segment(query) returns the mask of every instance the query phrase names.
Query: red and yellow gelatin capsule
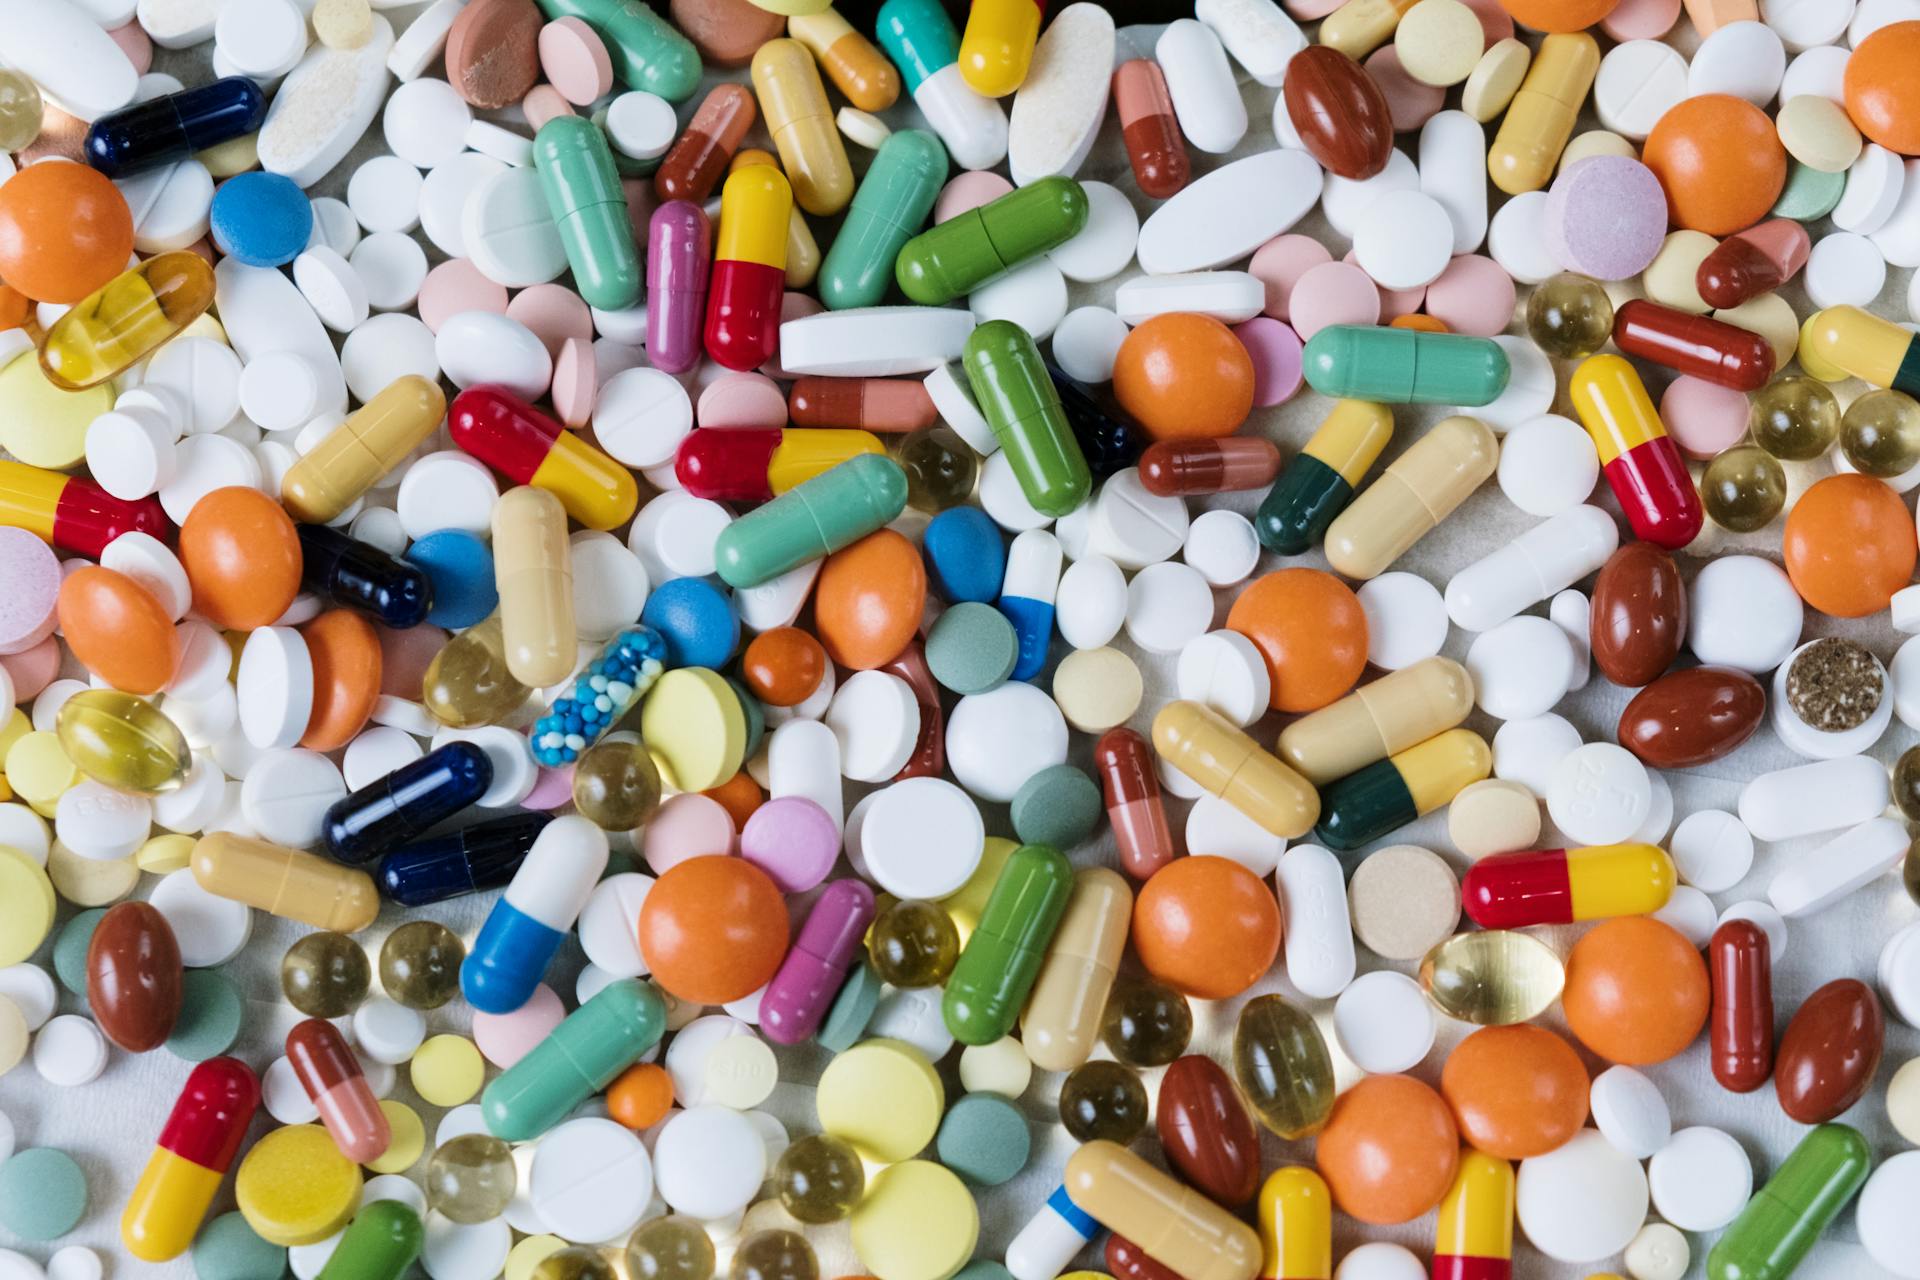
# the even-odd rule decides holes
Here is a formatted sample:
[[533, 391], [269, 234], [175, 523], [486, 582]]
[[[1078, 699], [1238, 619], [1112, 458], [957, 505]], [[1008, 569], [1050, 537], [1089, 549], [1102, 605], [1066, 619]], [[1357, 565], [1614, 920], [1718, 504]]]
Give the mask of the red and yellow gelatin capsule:
[[1454, 1181], [1437, 1212], [1432, 1280], [1510, 1280], [1515, 1204], [1515, 1176], [1511, 1163], [1469, 1148], [1462, 1149]]
[[1677, 877], [1671, 857], [1660, 847], [1642, 842], [1580, 848], [1545, 850], [1494, 855], [1481, 859], [1468, 872], [1461, 885], [1465, 912], [1484, 929], [1506, 929], [1647, 914], [1666, 906]]
[[1624, 357], [1601, 354], [1585, 360], [1572, 375], [1569, 392], [1576, 413], [1594, 441], [1605, 474], [1637, 537], [1671, 551], [1691, 543], [1702, 527], [1704, 515], [1700, 500], [1675, 443], [1670, 439], [1638, 373]]

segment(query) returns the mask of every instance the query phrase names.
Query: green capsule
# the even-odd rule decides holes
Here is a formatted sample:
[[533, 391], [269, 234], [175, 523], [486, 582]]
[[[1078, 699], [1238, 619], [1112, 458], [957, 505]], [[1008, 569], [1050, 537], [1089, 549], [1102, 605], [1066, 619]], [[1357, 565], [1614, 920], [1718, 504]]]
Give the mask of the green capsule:
[[1051, 175], [934, 227], [913, 238], [900, 250], [895, 269], [900, 289], [917, 304], [939, 306], [965, 295], [992, 279], [1072, 238], [1088, 224], [1089, 204], [1083, 188], [1071, 178]]
[[640, 301], [643, 274], [621, 182], [604, 134], [590, 120], [577, 116], [560, 116], [543, 125], [534, 139], [534, 163], [580, 296], [594, 308], [623, 311]]
[[424, 1243], [424, 1228], [420, 1217], [408, 1204], [391, 1200], [377, 1200], [362, 1206], [319, 1274], [319, 1280], [401, 1280], [420, 1254]]
[[1041, 514], [1057, 518], [1068, 514], [1085, 502], [1091, 489], [1091, 471], [1070, 426], [1057, 391], [1030, 334], [1009, 320], [992, 320], [975, 328], [965, 343], [963, 360], [973, 395], [1001, 445], [1029, 503]]
[[1316, 842], [1341, 853], [1362, 847], [1446, 805], [1465, 787], [1490, 776], [1492, 759], [1488, 744], [1473, 731], [1456, 727], [1330, 783], [1322, 789], [1321, 816], [1314, 832]]
[[1869, 1146], [1855, 1128], [1829, 1122], [1811, 1129], [1727, 1229], [1707, 1257], [1708, 1280], [1783, 1280], [1794, 1271], [1823, 1231], [1855, 1196], [1869, 1176], [1872, 1161]]
[[949, 169], [944, 147], [934, 134], [916, 128], [893, 132], [881, 146], [853, 198], [844, 221], [827, 254], [818, 277], [820, 298], [830, 310], [874, 306], [884, 301], [896, 257], [929, 216]]
[[549, 20], [574, 16], [586, 22], [605, 43], [621, 79], [629, 88], [651, 92], [675, 104], [691, 96], [699, 85], [702, 72], [701, 56], [693, 43], [647, 5], [633, 0], [536, 0], [540, 9]]
[[995, 882], [979, 922], [949, 976], [941, 1006], [948, 1030], [963, 1043], [977, 1046], [991, 1043], [1010, 1032], [1035, 980], [1074, 885], [1073, 867], [1060, 852], [1046, 845], [1027, 844], [1011, 853]]
[[1339, 325], [1319, 330], [1306, 344], [1304, 355], [1306, 381], [1321, 394], [1392, 403], [1429, 403], [1477, 407], [1494, 401], [1507, 387], [1511, 372], [1507, 353], [1492, 339], [1453, 334], [1429, 333], [1400, 328]]
[[1340, 400], [1298, 455], [1282, 472], [1260, 505], [1254, 520], [1257, 535], [1265, 548], [1279, 555], [1301, 555], [1320, 543], [1336, 517], [1349, 505], [1361, 480], [1392, 437], [1392, 414], [1382, 405], [1359, 400]]
[[665, 1030], [666, 1009], [657, 992], [634, 978], [614, 981], [561, 1022], [543, 1041], [488, 1085], [481, 1096], [483, 1116], [489, 1132], [506, 1141], [525, 1141], [538, 1137], [566, 1117], [579, 1104], [608, 1085], [660, 1039]]
[[806, 481], [728, 525], [719, 536], [714, 547], [718, 574], [737, 590], [755, 586], [808, 562], [832, 553], [885, 526], [904, 510], [908, 488], [904, 471], [889, 456], [862, 453]]

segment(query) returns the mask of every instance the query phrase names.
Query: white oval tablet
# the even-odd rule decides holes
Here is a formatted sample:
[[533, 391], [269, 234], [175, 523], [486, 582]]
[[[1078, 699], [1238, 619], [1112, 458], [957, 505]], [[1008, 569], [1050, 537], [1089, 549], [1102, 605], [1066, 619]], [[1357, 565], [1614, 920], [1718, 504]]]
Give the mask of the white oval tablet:
[[1477, 705], [1486, 713], [1500, 720], [1525, 720], [1548, 713], [1565, 696], [1573, 676], [1575, 656], [1565, 633], [1550, 620], [1533, 615], [1520, 615], [1476, 636], [1468, 650], [1464, 664], [1473, 677]]
[[[1320, 201], [1324, 173], [1304, 150], [1275, 149], [1237, 160], [1198, 178], [1159, 206], [1140, 229], [1137, 251], [1142, 271], [1156, 275], [1212, 270], [1245, 259], [1267, 241], [1288, 231]], [[1440, 224], [1452, 233], [1442, 211]]]
[[1354, 978], [1356, 960], [1347, 901], [1344, 870], [1337, 856], [1317, 845], [1299, 845], [1284, 852], [1273, 872], [1284, 918], [1286, 975], [1296, 988], [1313, 999], [1327, 999], [1338, 995]]
[[920, 731], [920, 708], [911, 686], [897, 675], [878, 670], [855, 671], [833, 694], [822, 719], [840, 743], [840, 768], [844, 777], [857, 782], [880, 783], [895, 777], [912, 756]]
[[1056, 593], [1055, 620], [1062, 637], [1075, 649], [1096, 649], [1106, 646], [1117, 634], [1125, 619], [1128, 597], [1125, 576], [1113, 561], [1102, 555], [1089, 555], [1077, 559], [1062, 573]]
[[1636, 1160], [1648, 1158], [1667, 1144], [1672, 1132], [1669, 1110], [1663, 1094], [1645, 1075], [1631, 1067], [1615, 1064], [1594, 1077], [1590, 1092], [1590, 1107], [1597, 1128], [1613, 1146]]
[[435, 339], [436, 355], [446, 377], [461, 389], [484, 383], [503, 387], [530, 404], [544, 398], [552, 381], [553, 361], [544, 342], [520, 321], [492, 312], [475, 310], [458, 313], [442, 322]]

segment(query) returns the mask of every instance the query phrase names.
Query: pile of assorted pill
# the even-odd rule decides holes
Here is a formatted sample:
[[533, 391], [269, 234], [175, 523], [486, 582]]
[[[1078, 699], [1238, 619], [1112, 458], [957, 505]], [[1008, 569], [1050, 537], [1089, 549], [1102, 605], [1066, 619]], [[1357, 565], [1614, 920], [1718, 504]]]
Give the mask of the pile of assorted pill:
[[[0, 1084], [89, 1085], [117, 1055], [155, 1054], [152, 1159], [104, 1198], [35, 1107], [1, 1114], [0, 1280], [100, 1280], [109, 1260], [62, 1237], [117, 1213], [125, 1274], [333, 1280], [779, 1280], [1053, 1280], [1080, 1261], [1121, 1280], [1418, 1280], [1430, 1264], [1369, 1232], [1433, 1216], [1433, 1280], [1503, 1280], [1532, 1266], [1639, 1280], [1786, 1280], [1841, 1213], [1884, 1274], [1920, 1278], [1920, 1150], [1874, 1150], [1855, 1106], [1920, 1146], [1920, 1058], [1881, 1075], [1887, 1020], [1920, 1027], [1920, 881], [1920, 746], [1883, 765], [1920, 717], [1920, 593], [1910, 492], [1920, 485], [1920, 344], [1879, 310], [1889, 268], [1920, 267], [1920, 0], [1499, 0], [1201, 0], [1166, 25], [1123, 27], [1092, 2], [889, 0], [848, 16], [814, 0], [7, 0], [0, 8], [0, 1044]], [[1772, 977], [1794, 923], [1860, 893], [1881, 900], [1878, 973], [1803, 959], [1824, 985], [1776, 1010]], [[1807, 1126], [1771, 1172], [1723, 1128], [1675, 1125], [1648, 1067], [1691, 1051], [1762, 1126]], [[1735, 809], [1677, 811], [1667, 774], [1722, 762], [1761, 730], [1807, 764], [1743, 773]], [[1490, 480], [1531, 525], [1512, 537], [1446, 524], [1470, 554], [1432, 582], [1405, 558]], [[307, 928], [277, 959], [282, 1006], [243, 995], [256, 911]], [[1631, 699], [1593, 742], [1556, 712], [1597, 670]], [[1023, 1225], [983, 1239], [981, 1209], [1037, 1168], [1051, 1192]], [[1828, 619], [1878, 619], [1915, 636], [1887, 661]], [[766, 1109], [780, 1084], [812, 1086], [798, 1133]], [[491, 910], [466, 938], [438, 905], [479, 893]], [[1193, 1051], [1197, 1024], [1234, 1027], [1224, 1062]], [[1300, 396], [1320, 426], [1290, 434], [1273, 410]], [[1763, 898], [1717, 905], [1764, 860]]]

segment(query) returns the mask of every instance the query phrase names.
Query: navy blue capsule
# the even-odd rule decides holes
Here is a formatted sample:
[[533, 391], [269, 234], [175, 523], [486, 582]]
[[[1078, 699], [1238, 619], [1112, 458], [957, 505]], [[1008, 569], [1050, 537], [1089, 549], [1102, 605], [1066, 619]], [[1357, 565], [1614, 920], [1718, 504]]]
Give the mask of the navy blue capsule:
[[1143, 449], [1142, 432], [1118, 406], [1106, 402], [1092, 389], [1068, 376], [1049, 360], [1047, 367], [1071, 429], [1094, 478], [1103, 479], [1136, 464]]
[[259, 130], [265, 118], [268, 100], [254, 80], [234, 75], [201, 86], [138, 103], [97, 119], [86, 133], [83, 152], [90, 166], [112, 178], [187, 158], [195, 152]]
[[409, 844], [387, 855], [376, 878], [381, 890], [389, 899], [414, 908], [504, 885], [512, 879], [541, 831], [553, 819], [549, 813], [528, 812], [481, 823], [451, 834]]
[[432, 583], [424, 569], [327, 525], [297, 524], [303, 557], [302, 586], [338, 605], [364, 612], [392, 629], [408, 629], [425, 622], [433, 603]]
[[494, 770], [484, 750], [470, 741], [452, 741], [335, 802], [323, 815], [323, 836], [328, 854], [340, 862], [358, 865], [424, 834], [435, 825], [475, 803], [493, 783]]

